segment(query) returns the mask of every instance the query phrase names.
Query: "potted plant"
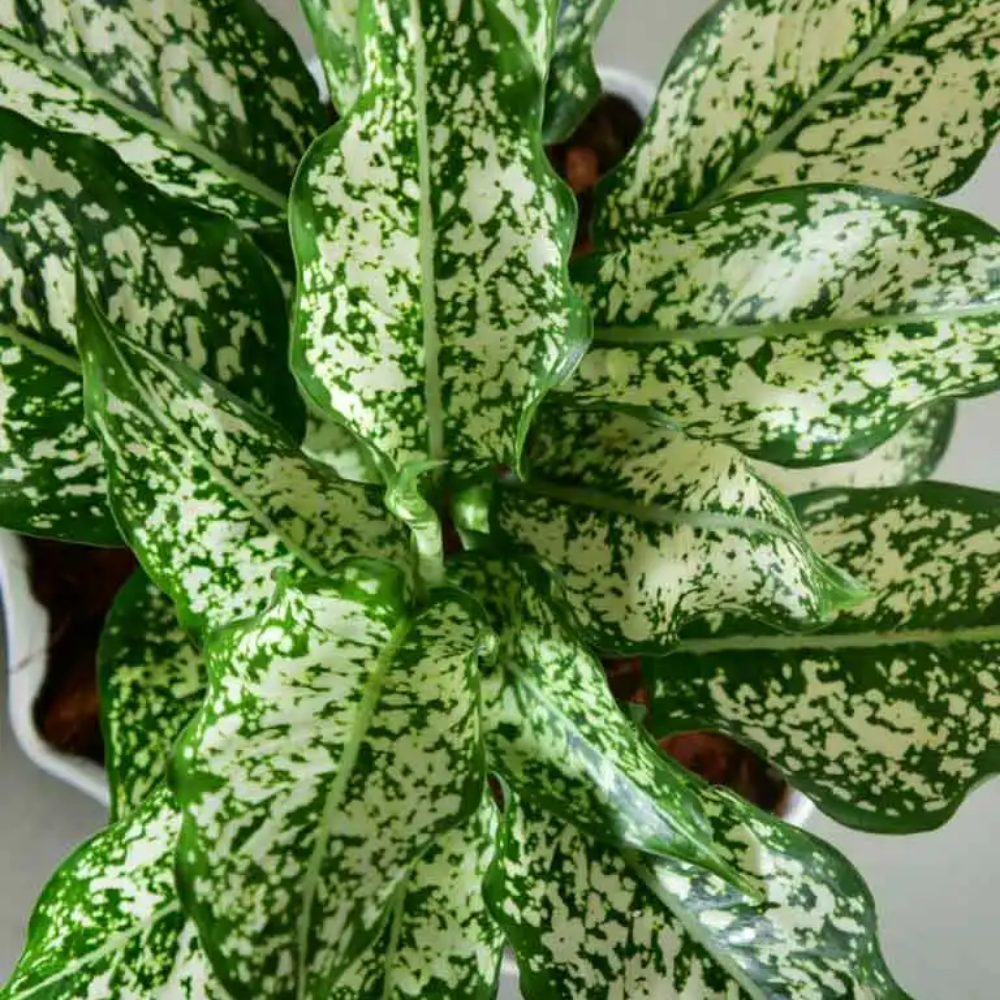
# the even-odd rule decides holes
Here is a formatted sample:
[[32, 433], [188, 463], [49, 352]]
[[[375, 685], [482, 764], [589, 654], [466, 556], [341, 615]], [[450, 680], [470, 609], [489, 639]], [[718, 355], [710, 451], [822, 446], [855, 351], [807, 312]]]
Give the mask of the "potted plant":
[[[918, 481], [941, 448], [943, 402], [1000, 384], [1000, 233], [931, 200], [964, 182], [996, 132], [1000, 91], [987, 55], [1000, 30], [981, 5], [902, 4], [871, 18], [846, 1], [807, 15], [785, 3], [731, 0], [702, 18], [671, 61], [636, 146], [594, 192], [590, 247], [571, 264], [577, 202], [546, 160], [543, 143], [576, 126], [594, 98], [589, 45], [606, 4], [519, 1], [305, 3], [340, 120], [333, 128], [290, 44], [251, 0], [178, 8], [92, 2], [67, 15], [14, 9], [0, 31], [4, 346], [1, 520], [10, 530], [131, 548], [141, 567], [114, 601], [99, 651], [112, 824], [61, 866], [42, 895], [3, 999], [491, 997], [505, 946], [516, 953], [524, 997], [905, 997], [878, 951], [873, 902], [855, 870], [831, 847], [685, 770], [657, 747], [674, 734], [711, 728], [761, 751], [828, 813], [857, 827], [904, 833], [944, 823], [970, 786], [992, 771], [1000, 500], [984, 492]], [[862, 481], [786, 498], [765, 476], [864, 458]], [[635, 661], [642, 698], [627, 713], [613, 698], [602, 662]]]

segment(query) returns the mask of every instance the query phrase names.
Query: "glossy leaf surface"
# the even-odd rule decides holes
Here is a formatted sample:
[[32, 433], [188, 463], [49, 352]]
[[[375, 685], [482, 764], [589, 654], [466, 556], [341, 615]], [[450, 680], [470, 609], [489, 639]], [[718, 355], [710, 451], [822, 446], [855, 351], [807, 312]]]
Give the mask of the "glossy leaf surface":
[[944, 824], [973, 786], [1000, 768], [1000, 750], [994, 730], [1000, 692], [1000, 499], [992, 494], [945, 484], [926, 483], [895, 490], [830, 491], [801, 497], [796, 502], [816, 547], [868, 583], [872, 597], [811, 637], [765, 634], [745, 622], [721, 620], [714, 635], [687, 639], [676, 655], [644, 664], [651, 691], [651, 727], [658, 736], [694, 727], [720, 728], [756, 746], [825, 811], [846, 825], [901, 834]]
[[324, 998], [381, 931], [413, 867], [439, 836], [469, 818], [483, 797], [485, 770], [479, 718], [478, 661], [483, 623], [457, 593], [443, 592], [419, 615], [408, 611], [402, 572], [381, 562], [352, 561], [323, 580], [308, 580], [300, 587], [286, 582], [267, 611], [214, 637], [205, 651], [211, 686], [204, 707], [176, 750], [175, 780], [184, 820], [178, 851], [178, 870], [185, 906], [196, 922], [215, 971], [235, 998]]

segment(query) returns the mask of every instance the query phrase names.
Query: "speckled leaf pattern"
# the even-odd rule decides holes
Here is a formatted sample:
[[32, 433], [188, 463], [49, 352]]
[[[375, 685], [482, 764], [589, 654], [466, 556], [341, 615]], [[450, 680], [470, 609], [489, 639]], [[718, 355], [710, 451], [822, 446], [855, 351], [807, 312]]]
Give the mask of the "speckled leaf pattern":
[[803, 832], [765, 815], [732, 795], [705, 790], [705, 803], [713, 812], [717, 837], [749, 877], [759, 877], [764, 899], [755, 902], [720, 881], [716, 876], [674, 859], [651, 859], [606, 848], [522, 803], [511, 813], [499, 860], [487, 882], [487, 899], [518, 955], [525, 1000], [585, 1000], [619, 996], [634, 1000], [775, 1000], [794, 996], [795, 1000], [910, 1000], [889, 974], [877, 945], [874, 903], [859, 875], [838, 852]]
[[30, 923], [26, 948], [7, 985], [0, 992], [3, 1000], [229, 1000], [226, 994], [211, 975], [192, 925], [183, 916], [175, 893], [172, 855], [181, 819], [163, 786], [137, 810], [84, 845], [62, 865], [42, 893]]
[[694, 435], [726, 439], [747, 453], [778, 464], [815, 464], [856, 457], [892, 435], [915, 409], [942, 398], [984, 393], [1000, 385], [1000, 232], [963, 212], [871, 190], [817, 186], [753, 194], [649, 227], [630, 247], [586, 262], [578, 271], [579, 286], [594, 311], [595, 345], [565, 389], [577, 405], [614, 406], [650, 412]]
[[307, 22], [320, 60], [332, 103], [342, 116], [350, 111], [356, 99], [360, 84], [360, 70], [358, 52], [358, 18], [359, 0], [300, 0], [300, 6]]
[[605, 652], [657, 652], [668, 651], [685, 621], [729, 608], [788, 629], [815, 626], [861, 595], [859, 585], [814, 554], [784, 497], [760, 480], [740, 453], [726, 445], [691, 440], [670, 429], [650, 425], [627, 415], [548, 409], [543, 410], [532, 456], [534, 474], [528, 483], [498, 492], [495, 520], [501, 532], [531, 549], [558, 573], [569, 605], [590, 642]]
[[47, 128], [94, 137], [113, 148], [137, 173], [169, 193], [187, 198], [251, 224], [267, 223], [283, 215], [293, 173], [307, 145], [326, 123], [315, 85], [288, 36], [253, 0], [89, 0], [46, 0], [45, 4], [0, 0], [0, 106], [16, 111]]
[[899, 834], [940, 826], [981, 779], [1000, 770], [1000, 751], [995, 722], [1000, 706], [1000, 504], [996, 495], [946, 484], [926, 483], [893, 490], [827, 491], [797, 500], [815, 546], [869, 584], [873, 596], [810, 637], [762, 634], [738, 621], [718, 622], [716, 635], [689, 639], [677, 654], [643, 667], [651, 690], [651, 728], [659, 736], [697, 724], [728, 731], [756, 746], [824, 810], [843, 824]]
[[117, 595], [105, 621], [98, 652], [98, 672], [101, 701], [101, 725], [105, 746], [105, 765], [111, 792], [111, 818], [114, 822], [138, 808], [167, 774], [167, 765], [176, 739], [201, 705], [206, 683], [201, 655], [177, 621], [173, 602], [140, 571], [136, 572]]
[[345, 427], [325, 418], [309, 414], [306, 423], [306, 434], [301, 448], [305, 454], [329, 467], [342, 479], [375, 485], [381, 484], [382, 480], [378, 465], [367, 446]]
[[98, 544], [121, 542], [106, 505], [103, 465], [97, 440], [84, 425], [80, 368], [75, 346], [75, 268], [78, 255], [106, 311], [128, 336], [185, 360], [297, 429], [301, 417], [285, 360], [288, 336], [280, 291], [259, 254], [231, 222], [169, 198], [137, 178], [109, 151], [87, 138], [50, 133], [9, 112], [0, 110], [0, 409], [0, 523], [10, 529]]
[[150, 578], [177, 602], [180, 624], [197, 638], [236, 619], [259, 612], [272, 595], [274, 570], [323, 573], [346, 557], [364, 555], [406, 560], [407, 542], [402, 526], [394, 525], [380, 504], [378, 490], [338, 479], [330, 470], [306, 457], [276, 423], [194, 371], [123, 337], [84, 299], [79, 315], [88, 417], [101, 436], [109, 472], [110, 499], [119, 525]]
[[563, 0], [560, 6], [555, 41], [547, 85], [543, 138], [547, 144], [562, 142], [570, 136], [601, 96], [602, 86], [594, 61], [594, 47], [598, 33], [617, 0]]
[[760, 476], [789, 496], [831, 487], [872, 488], [898, 486], [930, 478], [948, 449], [955, 426], [956, 404], [948, 399], [918, 410], [895, 435], [862, 458], [853, 461], [796, 469], [760, 462], [754, 465]]
[[364, 954], [329, 995], [330, 1000], [494, 1000], [504, 945], [503, 934], [488, 912], [483, 894], [483, 882], [496, 853], [498, 826], [497, 809], [487, 794], [469, 822], [442, 835], [420, 859], [397, 897], [382, 939]]
[[352, 114], [312, 146], [297, 177], [290, 210], [300, 279], [292, 364], [305, 394], [322, 412], [337, 416], [380, 454], [387, 472], [422, 460], [449, 460], [460, 466], [516, 465], [533, 411], [548, 390], [568, 375], [584, 350], [588, 332], [585, 314], [569, 283], [566, 264], [575, 229], [575, 201], [550, 168], [537, 138], [544, 77], [536, 64], [549, 33], [549, 0], [461, 0], [446, 4], [430, 0], [374, 0], [362, 22], [365, 82]]
[[267, 611], [216, 636], [205, 649], [211, 687], [204, 707], [182, 738], [175, 756], [175, 780], [184, 820], [178, 851], [178, 872], [186, 909], [193, 916], [214, 969], [235, 1000], [324, 999], [362, 952], [378, 938], [410, 870], [440, 835], [472, 816], [485, 791], [485, 762], [479, 714], [478, 660], [485, 627], [480, 611], [458, 591], [440, 591], [419, 614], [408, 610], [402, 571], [376, 560], [350, 561], [323, 580], [307, 579], [300, 587], [286, 581]]
[[854, 183], [929, 197], [954, 191], [971, 176], [1000, 126], [1000, 3], [994, 0], [732, 0], [716, 5], [683, 40], [664, 77], [646, 128], [625, 162], [599, 191], [598, 228], [605, 236], [623, 234], [649, 218], [708, 204], [743, 191], [814, 182]]
[[453, 568], [453, 580], [484, 603], [499, 636], [496, 665], [483, 681], [483, 714], [489, 765], [517, 793], [602, 840], [655, 853], [677, 854], [710, 866], [720, 865], [688, 774], [671, 759], [662, 756], [622, 712], [611, 695], [601, 665], [556, 614], [548, 575], [524, 559], [467, 556]]

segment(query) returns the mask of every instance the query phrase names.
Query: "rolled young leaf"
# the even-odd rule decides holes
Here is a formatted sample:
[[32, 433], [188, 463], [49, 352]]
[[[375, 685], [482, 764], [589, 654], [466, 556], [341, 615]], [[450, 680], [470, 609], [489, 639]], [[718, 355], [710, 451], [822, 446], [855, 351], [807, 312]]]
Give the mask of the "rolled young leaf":
[[603, 88], [594, 61], [593, 49], [598, 35], [616, 0], [564, 0], [560, 5], [554, 46], [547, 84], [543, 139], [548, 144], [565, 141], [575, 130], [599, 99]]
[[406, 536], [381, 507], [377, 490], [340, 480], [323, 466], [307, 458], [275, 422], [193, 370], [125, 338], [109, 325], [84, 289], [79, 307], [80, 340], [88, 417], [102, 439], [109, 475], [110, 500], [118, 523], [150, 578], [177, 603], [180, 624], [199, 639], [214, 629], [261, 610], [273, 592], [275, 569], [323, 574], [348, 556], [368, 555], [403, 561], [408, 558]]
[[575, 232], [575, 201], [548, 164], [537, 135], [544, 77], [536, 64], [550, 28], [549, 0], [464, 0], [446, 5], [434, 0], [373, 0], [361, 21], [365, 83], [351, 114], [312, 146], [298, 173], [290, 211], [300, 278], [292, 366], [305, 394], [322, 412], [334, 415], [379, 453], [386, 475], [411, 462], [448, 460], [478, 467], [517, 464], [533, 411], [547, 391], [573, 370], [587, 342], [587, 318], [569, 283], [566, 264]]
[[484, 628], [480, 610], [458, 592], [439, 592], [420, 613], [407, 608], [403, 572], [380, 562], [358, 560], [298, 587], [286, 579], [266, 612], [215, 635], [205, 651], [211, 687], [204, 706], [177, 746], [174, 779], [184, 820], [178, 848], [178, 876], [186, 911], [194, 918], [213, 968], [235, 1000], [319, 1000], [327, 997], [355, 960], [378, 938], [412, 868], [440, 836], [471, 817], [484, 795], [485, 775], [479, 713], [478, 662]]
[[138, 808], [167, 775], [167, 765], [177, 738], [203, 702], [206, 684], [202, 657], [185, 632], [178, 626], [174, 604], [141, 571], [136, 571], [116, 597], [105, 620], [97, 656], [102, 728], [105, 747], [105, 765], [111, 793], [111, 822], [115, 822]]
[[470, 820], [442, 835], [419, 860], [394, 902], [388, 926], [381, 939], [363, 955], [328, 996], [333, 1000], [494, 1000], [504, 945], [503, 933], [488, 911], [483, 894], [483, 883], [496, 852], [498, 829], [497, 807], [487, 794]]
[[0, 176], [4, 177], [0, 208], [0, 388], [4, 401], [0, 421], [0, 524], [9, 529], [96, 544], [121, 543], [105, 501], [106, 483], [98, 440], [83, 423], [82, 384], [76, 346], [76, 263], [81, 263], [104, 309], [129, 337], [176, 357], [216, 379], [298, 432], [302, 414], [285, 361], [288, 333], [280, 290], [261, 256], [230, 221], [174, 200], [139, 179], [111, 152], [90, 139], [47, 131], [10, 112], [0, 110]]
[[487, 884], [487, 900], [518, 955], [525, 1000], [586, 1000], [621, 995], [633, 1000], [689, 996], [705, 1000], [764, 1000], [789, 996], [819, 1000], [865, 997], [875, 1000], [910, 1000], [888, 972], [878, 947], [874, 903], [858, 873], [833, 848], [722, 791], [705, 790], [705, 802], [714, 812], [717, 836], [749, 877], [759, 876], [764, 899], [755, 903], [723, 883], [715, 876], [671, 858], [650, 859], [605, 847], [520, 801], [511, 808], [499, 856]]
[[358, 0], [300, 0], [300, 6], [307, 22], [318, 54], [333, 105], [341, 116], [349, 112], [355, 102], [360, 84], [360, 71], [358, 53]]
[[926, 197], [947, 194], [967, 181], [990, 146], [1000, 124], [1000, 69], [994, 55], [1000, 40], [1000, 5], [994, 0], [957, 0], [943, 4], [920, 0], [833, 0], [827, 3], [794, 4], [781, 0], [732, 0], [715, 5], [681, 43], [665, 75], [646, 128], [621, 168], [608, 178], [597, 194], [597, 229], [606, 237], [623, 237], [650, 218], [709, 204], [742, 191], [817, 182], [857, 183]]
[[724, 445], [698, 442], [623, 414], [560, 411], [553, 406], [542, 412], [532, 458], [538, 476], [498, 491], [494, 517], [497, 528], [511, 539], [528, 546], [560, 576], [566, 600], [589, 641], [603, 652], [667, 652], [685, 621], [729, 608], [788, 629], [815, 626], [862, 595], [858, 584], [819, 557], [810, 546], [785, 499], [756, 476], [739, 452]]
[[810, 465], [859, 457], [898, 430], [915, 410], [942, 398], [983, 394], [1000, 385], [1000, 232], [963, 212], [879, 191], [821, 185], [746, 195], [710, 209], [651, 224], [627, 248], [580, 263], [576, 282], [594, 312], [595, 345], [563, 391], [577, 405], [619, 407], [654, 415], [694, 436], [724, 439], [757, 458], [783, 465]]
[[315, 85], [289, 37], [253, 0], [131, 0], [127, 3], [56, 0], [40, 5], [6, 1], [0, 9], [0, 106], [17, 112], [46, 128], [93, 137], [110, 146], [145, 179], [168, 192], [229, 215], [250, 226], [282, 218], [293, 174], [306, 145], [324, 128], [325, 118]]
[[872, 488], [898, 486], [930, 478], [943, 458], [951, 441], [956, 419], [956, 404], [950, 400], [944, 400], [917, 411], [895, 435], [863, 457], [854, 461], [795, 469], [785, 468], [761, 462], [755, 463], [755, 469], [760, 476], [787, 495], [794, 495], [831, 487]]
[[935, 828], [948, 820], [971, 788], [1000, 769], [1000, 749], [993, 720], [1000, 709], [1000, 496], [947, 484], [927, 483], [893, 490], [828, 491], [799, 498], [795, 503], [817, 549], [870, 584], [871, 597], [813, 636], [775, 636], [733, 619], [717, 622], [714, 634], [685, 640], [675, 655], [642, 665], [651, 696], [649, 725], [657, 737], [692, 728], [721, 729], [756, 747], [832, 817], [847, 825], [886, 833], [907, 833]]
[[211, 974], [192, 924], [182, 914], [174, 884], [174, 849], [181, 819], [163, 785], [136, 810], [82, 846], [61, 866], [43, 891], [29, 924], [26, 948], [6, 987], [0, 988], [0, 1000], [114, 1000], [228, 1000], [228, 995]]
[[513, 790], [601, 840], [654, 853], [675, 854], [732, 874], [719, 860], [689, 775], [672, 759], [662, 756], [622, 712], [612, 697], [601, 665], [558, 616], [548, 576], [525, 558], [498, 558], [476, 555], [457, 560], [452, 566], [452, 580], [482, 601], [500, 638], [495, 665], [483, 682], [483, 714], [489, 767]]

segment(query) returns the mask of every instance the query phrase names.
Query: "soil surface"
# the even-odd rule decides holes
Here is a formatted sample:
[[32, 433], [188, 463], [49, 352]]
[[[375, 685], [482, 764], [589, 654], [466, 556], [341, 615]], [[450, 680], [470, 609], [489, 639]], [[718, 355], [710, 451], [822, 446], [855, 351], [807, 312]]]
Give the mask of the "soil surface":
[[[103, 621], [115, 594], [136, 565], [128, 550], [95, 548], [26, 538], [32, 564], [32, 585], [36, 598], [49, 609], [52, 633], [49, 674], [36, 708], [37, 723], [45, 738], [60, 750], [103, 761], [96, 676], [96, 652]], [[576, 195], [579, 207], [579, 223], [574, 255], [589, 253], [594, 189], [599, 179], [622, 160], [639, 135], [642, 120], [630, 104], [621, 98], [606, 94], [569, 140], [548, 149], [550, 161]], [[738, 742], [720, 734], [693, 732], [669, 735], [660, 741], [661, 747], [683, 765], [713, 783], [727, 786], [764, 809], [777, 812], [787, 799], [789, 788], [779, 773]], [[648, 704], [648, 695], [642, 685], [639, 659], [605, 661], [611, 688], [622, 703]], [[331, 122], [337, 115], [331, 108]]]

